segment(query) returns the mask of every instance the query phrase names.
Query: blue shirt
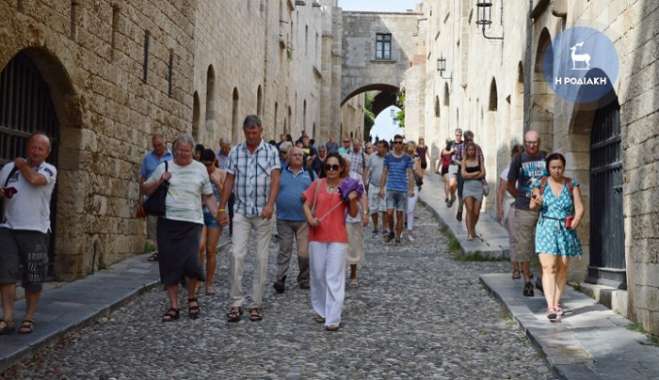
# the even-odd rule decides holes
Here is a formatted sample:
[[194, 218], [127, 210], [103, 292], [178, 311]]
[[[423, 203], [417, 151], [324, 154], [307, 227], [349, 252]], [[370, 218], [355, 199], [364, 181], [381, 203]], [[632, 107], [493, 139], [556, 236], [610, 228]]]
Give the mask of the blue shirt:
[[142, 178], [147, 179], [150, 177], [158, 165], [165, 161], [169, 161], [173, 160], [172, 152], [167, 151], [160, 157], [157, 156], [153, 150], [145, 155], [141, 167], [140, 174]]
[[413, 168], [413, 161], [411, 157], [404, 153], [399, 157], [397, 157], [392, 153], [390, 153], [385, 156], [384, 162], [384, 166], [388, 171], [388, 175], [386, 181], [386, 189], [391, 191], [408, 192], [408, 179], [407, 170]]
[[302, 199], [302, 193], [311, 185], [312, 181], [311, 177], [308, 171], [301, 168], [297, 174], [293, 172], [290, 168], [286, 167], [282, 171], [280, 179], [280, 188], [277, 200], [277, 220], [301, 222], [305, 221]]

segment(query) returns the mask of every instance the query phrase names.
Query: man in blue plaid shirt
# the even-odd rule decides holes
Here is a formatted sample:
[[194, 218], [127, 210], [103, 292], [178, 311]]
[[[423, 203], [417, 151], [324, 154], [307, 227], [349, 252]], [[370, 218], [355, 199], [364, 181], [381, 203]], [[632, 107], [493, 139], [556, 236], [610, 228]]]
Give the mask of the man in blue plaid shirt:
[[[280, 176], [280, 162], [278, 149], [262, 139], [263, 126], [258, 116], [250, 115], [244, 120], [243, 129], [246, 141], [233, 148], [229, 154], [226, 166], [227, 175], [218, 212], [223, 225], [228, 223], [228, 217], [225, 209], [232, 190], [235, 196], [232, 243], [231, 288], [230, 293], [231, 307], [227, 317], [230, 322], [238, 322], [241, 317], [243, 304], [245, 300], [242, 289], [242, 278], [244, 267], [244, 259], [247, 254], [249, 240], [256, 240], [257, 264], [253, 287], [251, 303], [248, 309], [250, 320], [258, 321], [263, 318], [262, 307], [263, 293], [267, 275], [269, 248], [273, 228], [272, 219], [274, 204], [278, 196]], [[250, 239], [252, 228], [255, 232], [254, 239]]]

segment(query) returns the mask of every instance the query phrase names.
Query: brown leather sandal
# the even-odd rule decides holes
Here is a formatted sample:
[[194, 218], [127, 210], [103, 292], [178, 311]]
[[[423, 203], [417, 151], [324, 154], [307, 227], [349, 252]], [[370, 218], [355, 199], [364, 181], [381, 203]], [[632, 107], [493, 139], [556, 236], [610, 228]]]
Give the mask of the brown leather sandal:
[[18, 330], [18, 333], [23, 335], [32, 333], [33, 331], [34, 325], [33, 321], [29, 320], [23, 320]]

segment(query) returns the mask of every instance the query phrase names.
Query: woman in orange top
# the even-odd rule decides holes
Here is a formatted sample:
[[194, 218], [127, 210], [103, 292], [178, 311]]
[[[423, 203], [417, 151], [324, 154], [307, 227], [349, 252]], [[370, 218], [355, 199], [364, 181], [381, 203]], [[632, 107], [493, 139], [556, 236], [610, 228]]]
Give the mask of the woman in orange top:
[[316, 180], [303, 194], [305, 214], [309, 227], [310, 277], [311, 286], [310, 293], [312, 307], [316, 315], [314, 319], [320, 323], [324, 323], [327, 331], [335, 331], [339, 329], [343, 304], [345, 295], [345, 278], [346, 252], [348, 240], [345, 223], [346, 211], [354, 218], [358, 213], [358, 197], [356, 192], [351, 192], [348, 196], [348, 202], [344, 202], [339, 191], [339, 186], [343, 178], [348, 175], [344, 159], [335, 152], [327, 156], [320, 179]]

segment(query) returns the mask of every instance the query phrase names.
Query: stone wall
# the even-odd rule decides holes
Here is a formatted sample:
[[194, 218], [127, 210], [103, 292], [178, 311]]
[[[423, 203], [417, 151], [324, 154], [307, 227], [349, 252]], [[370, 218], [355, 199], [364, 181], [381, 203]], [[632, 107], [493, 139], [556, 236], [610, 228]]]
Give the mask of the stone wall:
[[[188, 128], [191, 115], [194, 1], [113, 1], [77, 2], [72, 10], [71, 2], [38, 0], [21, 1], [22, 9], [17, 9], [16, 2], [0, 1], [0, 67], [4, 67], [19, 52], [27, 53], [37, 66], [48, 84], [60, 125], [60, 139], [56, 152], [59, 163], [55, 240], [55, 275], [64, 280], [80, 277], [132, 254], [142, 252], [144, 247], [144, 222], [133, 217], [138, 195], [138, 173], [141, 160], [153, 132], [161, 132], [170, 137]], [[150, 32], [147, 78], [144, 82], [144, 47], [146, 30]], [[168, 91], [170, 53], [172, 56], [172, 92]]]
[[[424, 122], [417, 127], [420, 135], [425, 135], [430, 145], [441, 147], [445, 139], [451, 137], [456, 127], [474, 130], [477, 142], [484, 148], [489, 181], [494, 184], [497, 174], [508, 164], [511, 144], [523, 141], [523, 132], [530, 129], [539, 130], [542, 140], [542, 150], [564, 152], [568, 162], [566, 174], [580, 181], [587, 214], [578, 232], [585, 249], [584, 259], [573, 261], [571, 275], [573, 281], [585, 280], [590, 257], [590, 193], [601, 189], [590, 189], [590, 148], [594, 111], [577, 106], [556, 96], [543, 80], [542, 56], [561, 30], [574, 26], [590, 26], [601, 31], [613, 42], [619, 56], [621, 72], [614, 88], [620, 108], [620, 122], [622, 127], [623, 203], [627, 287], [629, 295], [629, 315], [651, 331], [659, 334], [659, 285], [657, 203], [657, 175], [659, 167], [656, 151], [658, 130], [656, 116], [658, 108], [657, 91], [659, 65], [654, 54], [656, 23], [659, 18], [659, 6], [651, 0], [623, 1], [591, 1], [565, 0], [550, 2], [522, 2], [514, 7], [506, 3], [502, 14], [497, 1], [492, 10], [492, 27], [485, 32], [490, 36], [503, 36], [504, 40], [486, 39], [474, 23], [477, 14], [475, 3], [426, 0], [421, 7], [427, 23], [424, 33], [427, 63], [424, 81], [414, 88], [419, 98], [425, 91], [425, 98], [422, 103]], [[440, 75], [437, 71], [437, 58], [446, 58], [446, 70]], [[611, 207], [605, 204], [595, 207]]]

